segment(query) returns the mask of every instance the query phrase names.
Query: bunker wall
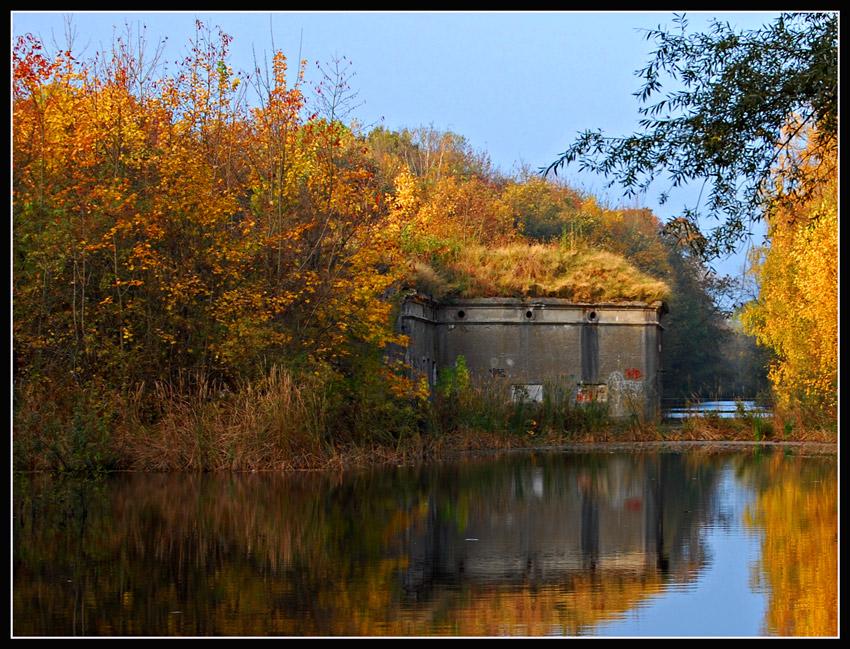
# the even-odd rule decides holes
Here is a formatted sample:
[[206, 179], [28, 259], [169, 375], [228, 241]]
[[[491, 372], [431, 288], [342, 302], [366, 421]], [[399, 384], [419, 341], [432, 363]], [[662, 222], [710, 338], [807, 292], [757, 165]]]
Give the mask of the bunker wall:
[[458, 301], [441, 304], [425, 301], [406, 304], [402, 313], [403, 329], [410, 337], [409, 364], [413, 372], [428, 373], [429, 381], [434, 386], [440, 368], [453, 366], [462, 354], [472, 375], [479, 380], [498, 380], [513, 392], [505, 398], [521, 395], [539, 401], [547, 385], [558, 384], [569, 390], [574, 402], [604, 404], [612, 417], [636, 415], [654, 419], [659, 413], [660, 323], [659, 308], [643, 304], [613, 305], [582, 305], [554, 299], [530, 301], [495, 298]]

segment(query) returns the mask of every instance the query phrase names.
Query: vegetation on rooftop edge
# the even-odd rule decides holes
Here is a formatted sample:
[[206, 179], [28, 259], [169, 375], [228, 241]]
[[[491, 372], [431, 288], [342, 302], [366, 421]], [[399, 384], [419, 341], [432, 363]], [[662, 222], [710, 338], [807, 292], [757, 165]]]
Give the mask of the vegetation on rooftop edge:
[[666, 299], [671, 291], [666, 283], [638, 270], [623, 257], [614, 253], [588, 247], [569, 248], [559, 244], [529, 243], [517, 243], [493, 249], [479, 244], [466, 247], [451, 259], [432, 266], [422, 262], [415, 264], [413, 283], [416, 288], [436, 299], [448, 297], [474, 298], [485, 297], [554, 297], [568, 299], [575, 302], [651, 302]]

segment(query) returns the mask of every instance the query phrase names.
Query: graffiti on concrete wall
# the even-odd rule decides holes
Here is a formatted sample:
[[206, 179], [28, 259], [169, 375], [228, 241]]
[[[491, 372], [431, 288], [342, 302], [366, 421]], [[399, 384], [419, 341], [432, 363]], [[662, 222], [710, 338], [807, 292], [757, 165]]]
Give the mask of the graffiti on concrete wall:
[[602, 403], [606, 403], [608, 399], [608, 385], [604, 384], [580, 384], [577, 388], [575, 394], [575, 400], [576, 404]]
[[637, 368], [630, 368], [623, 372], [615, 371], [609, 374], [608, 380], [609, 400], [609, 414], [616, 416], [638, 415], [642, 413], [646, 386], [645, 381], [641, 378], [642, 374]]

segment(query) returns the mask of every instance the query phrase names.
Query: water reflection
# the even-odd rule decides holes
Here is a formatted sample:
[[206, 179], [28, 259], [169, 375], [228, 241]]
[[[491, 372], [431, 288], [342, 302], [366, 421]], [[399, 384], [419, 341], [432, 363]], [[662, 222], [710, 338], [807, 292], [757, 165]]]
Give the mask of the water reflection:
[[792, 636], [837, 635], [837, 486], [834, 476], [824, 470], [822, 463], [782, 457], [775, 455], [760, 462], [743, 464], [740, 469], [743, 478], [758, 485], [758, 498], [745, 514], [744, 522], [748, 528], [758, 530], [762, 536], [761, 555], [754, 574], [754, 584], [768, 594], [769, 606], [763, 629], [766, 634]]
[[[647, 599], [694, 587], [713, 560], [703, 530], [722, 521], [724, 494], [717, 487], [720, 474], [733, 462], [741, 485], [750, 485], [760, 494], [746, 517], [747, 530], [777, 541], [766, 551], [754, 587], [765, 590], [778, 607], [816, 580], [826, 585], [810, 597], [813, 605], [835, 596], [834, 576], [828, 559], [813, 565], [807, 577], [777, 574], [785, 544], [809, 533], [802, 523], [830, 519], [828, 493], [816, 492], [791, 502], [806, 519], [787, 527], [779, 512], [814, 473], [827, 492], [835, 486], [835, 463], [797, 460], [805, 471], [782, 456], [754, 461], [751, 455], [675, 454], [551, 454], [481, 459], [436, 467], [372, 471], [344, 477], [323, 475], [122, 475], [94, 485], [17, 476], [14, 492], [14, 635], [405, 635], [592, 634], [597, 625], [639, 608]], [[790, 628], [780, 622], [766, 622], [766, 633], [825, 632], [818, 620]], [[795, 607], [799, 617], [808, 615], [806, 607]]]
[[468, 477], [466, 467], [458, 467], [457, 474], [437, 482], [429, 501], [427, 522], [410, 544], [410, 566], [405, 590], [421, 592], [436, 584], [490, 582], [502, 584], [526, 583], [532, 586], [558, 582], [574, 573], [602, 576], [615, 572], [632, 573], [659, 579], [671, 573], [681, 580], [693, 575], [706, 560], [698, 532], [701, 522], [710, 515], [715, 471], [710, 467], [691, 467], [678, 455], [669, 454], [645, 457], [609, 456], [592, 457], [558, 456], [539, 458], [534, 465], [519, 462], [485, 482]]

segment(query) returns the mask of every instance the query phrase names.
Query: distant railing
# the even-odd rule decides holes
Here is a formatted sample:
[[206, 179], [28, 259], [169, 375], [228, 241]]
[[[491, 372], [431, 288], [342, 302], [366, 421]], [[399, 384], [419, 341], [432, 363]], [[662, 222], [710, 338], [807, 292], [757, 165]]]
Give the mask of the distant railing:
[[732, 418], [740, 416], [771, 417], [772, 413], [769, 409], [758, 405], [752, 400], [717, 400], [689, 403], [679, 400], [675, 402], [681, 405], [662, 407], [662, 417], [666, 419], [682, 419], [694, 417], [715, 416], [722, 418]]

